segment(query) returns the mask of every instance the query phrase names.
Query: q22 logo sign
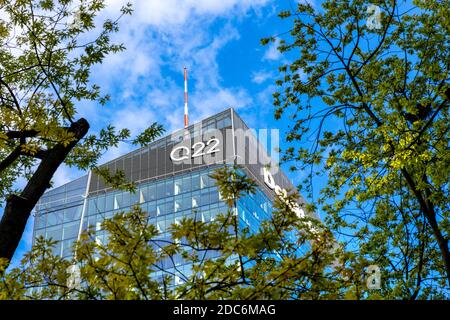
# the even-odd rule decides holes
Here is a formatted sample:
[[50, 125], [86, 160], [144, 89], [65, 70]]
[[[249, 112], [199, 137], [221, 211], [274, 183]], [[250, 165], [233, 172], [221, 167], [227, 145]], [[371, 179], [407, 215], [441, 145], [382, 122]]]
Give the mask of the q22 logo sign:
[[206, 155], [210, 155], [219, 152], [220, 150], [218, 147], [220, 143], [219, 139], [215, 138], [211, 138], [206, 143], [201, 141], [194, 143], [190, 148], [187, 146], [180, 146], [176, 147], [171, 151], [170, 156], [170, 160], [177, 162], [199, 157]]

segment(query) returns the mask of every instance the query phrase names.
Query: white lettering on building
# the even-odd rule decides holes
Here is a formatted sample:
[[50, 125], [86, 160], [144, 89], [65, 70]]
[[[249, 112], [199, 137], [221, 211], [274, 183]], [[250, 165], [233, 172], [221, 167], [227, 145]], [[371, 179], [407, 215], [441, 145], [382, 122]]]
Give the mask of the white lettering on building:
[[218, 138], [212, 138], [205, 143], [200, 141], [192, 145], [192, 149], [185, 146], [180, 146], [173, 148], [170, 154], [170, 159], [173, 161], [181, 161], [202, 156], [219, 152], [218, 146], [220, 142]]
[[[283, 188], [276, 184], [274, 179], [272, 175], [268, 169], [264, 167], [263, 170], [264, 177], [264, 181], [269, 188], [273, 190], [277, 196], [284, 201], [286, 201], [287, 195], [287, 190]], [[300, 208], [299, 204], [295, 202], [291, 202], [287, 204], [299, 218], [304, 218], [305, 214], [302, 208]]]
[[[304, 211], [297, 202], [290, 201], [286, 200], [288, 194], [286, 189], [282, 188], [276, 184], [274, 179], [272, 175], [268, 169], [264, 167], [263, 169], [264, 181], [267, 186], [274, 191], [277, 196], [283, 201], [288, 204], [292, 211], [296, 214], [298, 218], [305, 218], [305, 213]], [[306, 224], [309, 230], [309, 232], [317, 234], [318, 230], [314, 227], [312, 225], [310, 221], [307, 221]]]

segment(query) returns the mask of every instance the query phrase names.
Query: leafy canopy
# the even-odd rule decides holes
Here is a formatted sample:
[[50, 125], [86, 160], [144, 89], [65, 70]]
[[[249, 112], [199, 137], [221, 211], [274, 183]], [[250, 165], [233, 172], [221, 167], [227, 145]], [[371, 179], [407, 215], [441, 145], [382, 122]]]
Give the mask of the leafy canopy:
[[[284, 118], [289, 124], [286, 139], [289, 145], [284, 151], [283, 161], [291, 164], [291, 169], [310, 173], [299, 187], [314, 200], [313, 206], [326, 211], [328, 224], [334, 231], [346, 237], [349, 249], [355, 252], [355, 263], [361, 268], [367, 267], [356, 260], [367, 259], [382, 268], [383, 296], [397, 298], [437, 297], [450, 286], [449, 221], [449, 101], [450, 97], [449, 74], [450, 51], [449, 47], [450, 1], [357, 0], [345, 1], [329, 0], [323, 1], [320, 8], [302, 2], [295, 8], [280, 13], [280, 17], [291, 21], [292, 28], [287, 34], [263, 39], [263, 45], [279, 39], [278, 48], [288, 62], [279, 67], [278, 90], [273, 94], [276, 119]], [[379, 29], [368, 23], [374, 13], [367, 10], [372, 4], [380, 8]], [[312, 191], [318, 177], [323, 177], [326, 183], [318, 195]]]
[[[202, 221], [201, 212], [193, 212], [193, 216], [184, 217], [169, 227], [170, 237], [161, 237], [161, 232], [150, 222], [149, 215], [138, 207], [128, 212], [120, 213], [102, 223], [102, 231], [108, 233], [107, 242], [96, 241], [96, 230], [92, 228], [86, 231], [79, 242], [74, 246], [75, 252], [72, 260], [63, 259], [53, 254], [51, 248], [55, 243], [50, 239], [38, 238], [31, 252], [25, 256], [20, 266], [3, 273], [0, 283], [0, 298], [9, 299], [293, 299], [343, 298], [345, 284], [354, 280], [343, 281], [340, 275], [344, 270], [337, 263], [335, 268], [330, 268], [342, 251], [337, 249], [329, 231], [316, 220], [299, 219], [286, 202], [298, 200], [297, 193], [292, 193], [283, 201], [277, 199], [274, 204], [273, 218], [262, 222], [256, 232], [251, 232], [238, 221], [242, 218], [235, 214], [235, 201], [227, 202], [229, 209], [211, 221]], [[213, 174], [223, 198], [238, 200], [254, 192], [255, 183], [238, 168], [227, 167], [219, 170]], [[320, 238], [308, 232], [306, 225], [307, 220], [321, 230]], [[180, 259], [192, 266], [189, 272], [181, 268]], [[171, 261], [175, 268], [166, 267]]]

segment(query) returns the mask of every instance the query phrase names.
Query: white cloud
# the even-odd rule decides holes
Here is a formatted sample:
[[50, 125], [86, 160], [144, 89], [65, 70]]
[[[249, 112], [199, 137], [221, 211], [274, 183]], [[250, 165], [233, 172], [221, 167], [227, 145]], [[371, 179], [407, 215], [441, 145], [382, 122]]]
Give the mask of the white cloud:
[[273, 93], [279, 90], [279, 89], [280, 88], [273, 84], [271, 84], [257, 94], [256, 99], [258, 105], [260, 106], [261, 112], [266, 113], [267, 107], [270, 107], [272, 112], [273, 104], [272, 105], [273, 100]]
[[259, 70], [261, 71], [253, 72], [251, 81], [257, 84], [260, 84], [273, 77], [273, 74], [270, 72], [263, 70]]
[[127, 108], [122, 108], [114, 114], [113, 125], [118, 129], [127, 128], [131, 130], [131, 135], [133, 136], [141, 132], [148, 127], [155, 119], [155, 115], [149, 108], [143, 107], [139, 108], [134, 106]]
[[263, 59], [264, 60], [278, 60], [280, 59], [282, 55], [281, 54], [278, 50], [277, 48], [279, 45], [279, 41], [277, 38], [275, 41], [270, 44], [264, 54]]
[[[119, 128], [127, 127], [132, 130], [133, 136], [154, 122], [162, 123], [168, 133], [183, 126], [183, 66], [188, 67], [190, 122], [195, 121], [229, 107], [240, 108], [248, 106], [253, 102], [245, 87], [230, 87], [223, 83], [217, 61], [220, 52], [227, 44], [240, 38], [239, 32], [232, 24], [232, 20], [244, 16], [251, 10], [257, 10], [269, 2], [268, 0], [225, 0], [221, 1], [199, 0], [174, 0], [158, 1], [149, 1], [134, 1], [134, 12], [132, 16], [125, 16], [120, 23], [121, 29], [119, 33], [113, 36], [113, 41], [124, 43], [127, 48], [125, 52], [108, 56], [102, 65], [96, 66], [92, 76], [93, 82], [99, 84], [105, 93], [111, 93], [114, 99], [106, 107], [97, 106], [89, 102], [80, 107], [79, 114], [86, 117], [92, 125], [92, 133], [111, 123]], [[135, 149], [130, 144], [122, 143], [119, 147], [109, 150], [102, 158], [100, 164]], [[108, 7], [98, 20], [117, 16], [120, 8], [127, 0], [107, 0]], [[220, 23], [222, 27], [213, 26], [217, 19], [228, 18]]]
[[194, 113], [196, 120], [200, 120], [208, 116], [223, 110], [230, 107], [237, 109], [243, 108], [250, 105], [253, 101], [249, 95], [246, 90], [242, 89], [230, 88], [225, 89], [221, 89], [217, 90], [205, 91], [198, 93], [195, 97], [196, 104], [195, 105], [195, 113]]
[[[120, 108], [115, 112], [110, 114], [111, 118], [107, 120], [118, 130], [126, 128], [130, 129], [131, 137], [134, 137], [147, 128], [154, 122], [156, 121], [156, 117], [153, 111], [149, 108], [145, 106], [139, 106], [132, 104]], [[119, 143], [117, 147], [108, 149], [102, 156], [99, 162], [101, 164], [107, 162], [134, 150], [138, 147], [135, 146], [128, 141]]]
[[[134, 10], [134, 19], [137, 23], [150, 25], [163, 28], [172, 25], [180, 25], [187, 24], [193, 20], [197, 16], [208, 17], [229, 16], [239, 14], [244, 14], [250, 9], [256, 9], [261, 6], [267, 4], [270, 0], [222, 0], [218, 1], [208, 0], [148, 0], [144, 1], [132, 1]], [[118, 12], [121, 6], [127, 2], [127, 0], [107, 0], [108, 12]]]
[[[215, 35], [211, 32], [214, 22], [219, 19], [228, 20], [237, 19], [244, 16], [251, 10], [256, 11], [271, 1], [267, 0], [142, 0], [134, 2], [134, 14], [130, 17], [126, 16], [120, 21], [121, 31], [113, 37], [113, 41], [124, 43], [127, 48], [125, 52], [108, 56], [102, 65], [96, 66], [92, 71], [92, 80], [101, 86], [103, 93], [111, 93], [115, 98], [108, 106], [102, 107], [90, 101], [83, 101], [78, 104], [78, 115], [87, 118], [91, 125], [90, 134], [111, 123], [119, 128], [129, 127], [134, 135], [154, 122], [164, 123], [168, 132], [182, 127], [183, 88], [182, 69], [185, 65], [189, 68], [190, 114], [192, 121], [198, 120], [228, 107], [245, 108], [253, 102], [245, 88], [227, 86], [221, 79], [217, 58], [220, 51], [224, 46], [240, 37], [238, 30], [230, 24], [225, 24]], [[63, 165], [58, 169], [53, 178], [54, 187], [62, 185], [84, 174], [78, 170], [69, 168]], [[118, 9], [129, 0], [106, 0], [107, 8], [98, 18], [99, 23], [106, 18], [116, 18], [120, 13]], [[102, 158], [100, 163], [113, 159], [136, 148], [126, 143], [121, 143], [118, 148], [110, 149]], [[30, 246], [32, 219], [30, 219], [24, 238], [26, 245]]]
[[[126, 52], [109, 56], [102, 65], [96, 67], [93, 78], [106, 92], [115, 91], [115, 100], [105, 109], [109, 112], [99, 110], [106, 115], [95, 117], [101, 119], [121, 119], [120, 124], [127, 123], [133, 127], [137, 126], [135, 122], [126, 120], [135, 118], [140, 120], [141, 126], [147, 121], [147, 126], [154, 121], [164, 123], [168, 132], [181, 127], [183, 122], [183, 81], [182, 70], [185, 65], [188, 69], [190, 119], [199, 118], [224, 109], [229, 106], [239, 107], [248, 105], [251, 101], [245, 88], [230, 88], [222, 83], [217, 57], [221, 49], [230, 42], [240, 38], [239, 31], [228, 22], [215, 33], [211, 33], [210, 27], [216, 18], [245, 14], [249, 10], [265, 4], [267, 0], [248, 1], [226, 0], [221, 2], [211, 1], [148, 1], [135, 3], [135, 14], [131, 17], [125, 17], [120, 32], [114, 40], [124, 43], [127, 48]], [[122, 1], [108, 1], [112, 5], [108, 10], [109, 16], [118, 11]], [[174, 74], [169, 77], [168, 70]], [[142, 117], [143, 112], [149, 116]]]

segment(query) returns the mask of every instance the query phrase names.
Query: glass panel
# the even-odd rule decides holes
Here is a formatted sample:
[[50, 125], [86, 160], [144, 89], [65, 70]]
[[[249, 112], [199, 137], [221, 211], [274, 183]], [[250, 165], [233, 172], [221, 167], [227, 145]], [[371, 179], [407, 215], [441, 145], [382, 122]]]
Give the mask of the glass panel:
[[162, 203], [158, 203], [157, 206], [157, 215], [159, 215], [163, 214], [164, 210], [163, 204]]
[[82, 211], [82, 205], [77, 206], [71, 207], [65, 209], [64, 214], [64, 222], [69, 222], [71, 221], [80, 219]]
[[192, 208], [195, 208], [199, 206], [201, 202], [200, 201], [200, 196], [198, 193], [197, 195], [193, 195], [192, 198], [192, 202], [191, 204]]
[[165, 195], [166, 196], [172, 196], [174, 193], [174, 184], [172, 179], [171, 179], [167, 181], [166, 180], [165, 190], [166, 188]]
[[156, 200], [156, 192], [155, 187], [156, 189], [155, 185], [149, 185], [148, 187], [148, 191], [147, 195], [148, 193], [147, 201]]
[[224, 120], [224, 122], [223, 127], [227, 127], [231, 126], [231, 117], [226, 117]]
[[91, 215], [96, 214], [97, 211], [96, 198], [91, 198], [89, 199], [88, 200], [88, 215]]
[[105, 197], [104, 195], [97, 197], [97, 210], [100, 212], [104, 212], [105, 210]]
[[217, 129], [225, 128], [224, 127], [224, 120], [222, 119], [223, 120], [219, 120], [217, 123]]
[[36, 238], [40, 236], [46, 237], [45, 236], [45, 229], [39, 229], [41, 230], [36, 230], [34, 236]]
[[210, 200], [209, 198], [210, 203], [214, 203], [219, 202], [219, 193], [216, 189], [215, 191], [210, 192], [209, 197], [210, 195]]
[[55, 211], [53, 212], [49, 212], [47, 215], [47, 226], [52, 226], [58, 224], [62, 224], [63, 220], [63, 211]]
[[181, 211], [182, 210], [190, 209], [192, 205], [192, 197], [190, 195], [185, 195], [183, 198]]
[[144, 202], [148, 201], [148, 186], [144, 185], [141, 185], [139, 189], [140, 195], [140, 203], [144, 203]]
[[162, 233], [166, 231], [166, 221], [164, 220], [160, 220], [162, 221], [157, 221], [157, 229]]
[[191, 177], [189, 176], [183, 178], [183, 192], [187, 192], [191, 191]]
[[219, 213], [219, 209], [217, 208], [213, 208], [215, 209], [211, 209], [211, 221], [214, 221], [216, 217]]
[[139, 195], [139, 203], [141, 204], [146, 202], [147, 200], [146, 201], [146, 196], [147, 188], [145, 187], [143, 188], [142, 188], [138, 191]]
[[85, 190], [81, 189], [72, 189], [67, 191], [66, 196], [67, 202], [70, 202], [75, 201], [81, 199], [81, 197], [84, 193]]
[[201, 192], [200, 198], [201, 204], [202, 205], [208, 205], [210, 203], [209, 200], [209, 194], [208, 189], [203, 189]]
[[88, 219], [87, 224], [89, 228], [95, 227], [97, 219], [97, 216], [93, 215], [95, 216], [90, 216]]
[[62, 236], [62, 230], [61, 226], [54, 226], [56, 227], [48, 228], [47, 227], [46, 235], [46, 239], [50, 239], [50, 238], [57, 241], [60, 241]]
[[147, 206], [147, 211], [150, 217], [155, 217], [157, 215], [156, 208], [156, 202], [154, 201], [150, 202], [149, 202]]
[[205, 210], [207, 211], [203, 211], [202, 214], [202, 220], [203, 222], [207, 222], [211, 220], [211, 212], [210, 214], [209, 210]]
[[174, 186], [174, 195], [178, 195], [178, 194], [182, 193], [182, 179], [177, 179], [176, 181], [175, 179]]
[[73, 253], [73, 245], [76, 239], [71, 239], [63, 241], [62, 250], [62, 256], [64, 257], [71, 256]]
[[182, 198], [178, 197], [177, 197], [174, 202], [174, 212], [178, 212], [182, 210]]
[[161, 183], [158, 183], [156, 188], [157, 188], [156, 192], [157, 196], [157, 199], [161, 199], [165, 197], [165, 186], [164, 182], [159, 182]]
[[130, 193], [130, 204], [131, 206], [136, 204], [139, 203], [139, 191], [138, 191], [134, 193]]
[[215, 182], [213, 178], [209, 177], [209, 174], [211, 173], [204, 173], [206, 174], [202, 174], [201, 177], [203, 181], [204, 185], [204, 187], [211, 187], [215, 185]]
[[40, 213], [36, 215], [35, 220], [35, 228], [41, 228], [45, 227], [46, 221], [46, 217], [47, 215], [43, 213], [45, 212], [40, 212]]
[[203, 189], [207, 187], [208, 183], [208, 176], [206, 174], [202, 174], [200, 178], [200, 189]]
[[63, 205], [64, 203], [65, 198], [64, 193], [59, 193], [55, 195], [50, 197], [50, 205], [53, 207], [60, 206], [58, 205]]
[[124, 208], [130, 206], [131, 202], [131, 194], [128, 192], [124, 192], [123, 194], [122, 201], [119, 205], [119, 208]]
[[79, 229], [79, 223], [77, 222], [71, 222], [73, 223], [65, 224], [64, 223], [63, 233], [63, 237], [64, 239], [68, 239], [72, 238], [77, 237]]
[[116, 214], [114, 213], [116, 212], [113, 211], [105, 213], [105, 216], [104, 214], [105, 219], [109, 219], [114, 218], [112, 217]]
[[59, 256], [61, 255], [61, 242], [58, 242], [52, 249], [53, 254]]
[[108, 211], [113, 210], [114, 206], [114, 195], [112, 194], [107, 194], [105, 200], [105, 210]]
[[171, 201], [169, 202], [168, 202], [162, 205], [162, 213], [160, 214], [167, 214], [171, 212], [173, 212], [173, 202]]

